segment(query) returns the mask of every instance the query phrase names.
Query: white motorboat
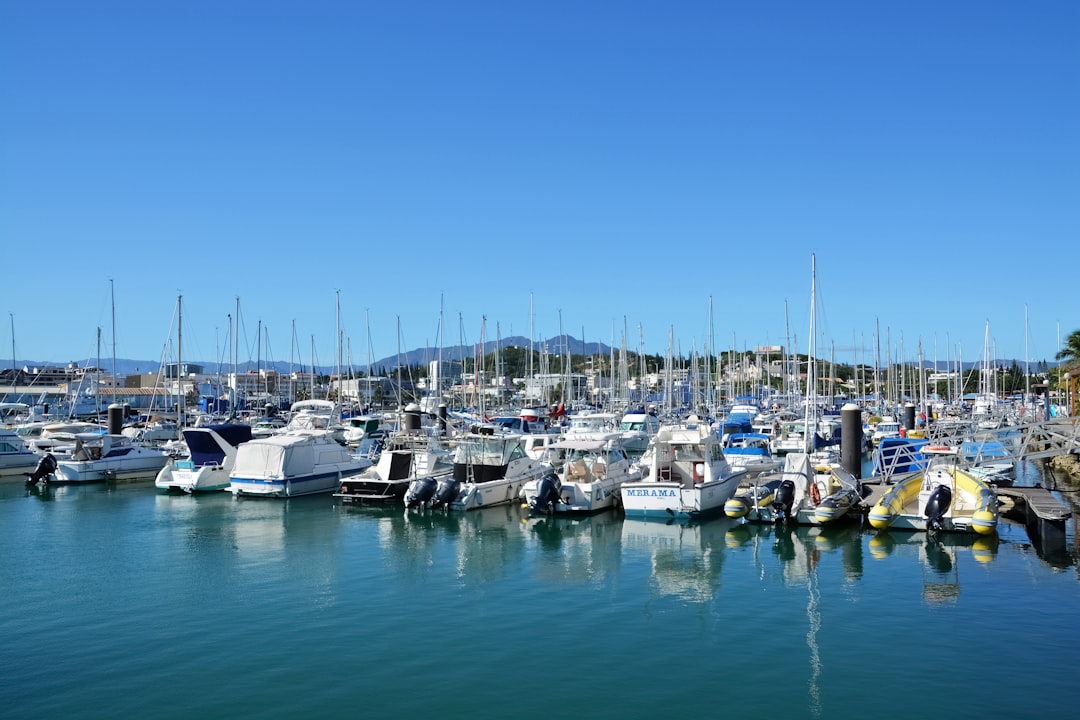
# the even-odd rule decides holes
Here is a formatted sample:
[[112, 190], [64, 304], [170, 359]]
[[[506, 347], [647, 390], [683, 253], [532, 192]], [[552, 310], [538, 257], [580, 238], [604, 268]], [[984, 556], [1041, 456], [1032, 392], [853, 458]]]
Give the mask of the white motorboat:
[[327, 435], [340, 444], [345, 446], [345, 427], [342, 423], [341, 408], [337, 403], [327, 400], [312, 399], [294, 402], [290, 410], [292, 415], [282, 433], [300, 432], [319, 433]]
[[77, 433], [75, 437], [75, 447], [69, 459], [59, 460], [53, 477], [57, 483], [72, 483], [149, 480], [154, 478], [169, 460], [168, 455], [161, 451], [136, 445], [127, 436], [117, 434]]
[[0, 429], [0, 479], [12, 476], [30, 475], [43, 457], [29, 449], [24, 441], [14, 431], [6, 429]]
[[887, 438], [902, 437], [901, 424], [897, 419], [887, 416], [882, 418], [875, 424], [871, 434], [871, 442], [875, 447], [880, 445], [883, 440]]
[[408, 507], [441, 507], [458, 510], [468, 510], [510, 503], [518, 499], [522, 488], [527, 482], [536, 480], [553, 470], [550, 463], [531, 457], [525, 452], [522, 435], [498, 433], [488, 428], [483, 428], [486, 432], [470, 433], [458, 438], [454, 451], [452, 476], [436, 483], [419, 480], [414, 482], [407, 491], [405, 500]]
[[352, 455], [326, 432], [314, 431], [292, 431], [283, 434], [254, 439], [239, 446], [230, 479], [230, 491], [237, 496], [289, 497], [337, 491], [343, 479], [358, 475], [373, 464], [370, 460], [358, 458]]
[[268, 437], [277, 434], [285, 429], [287, 423], [283, 417], [276, 416], [266, 416], [260, 417], [250, 423], [252, 428], [252, 438]]
[[769, 436], [761, 433], [735, 433], [727, 437], [724, 441], [724, 451], [729, 464], [735, 469], [747, 470], [747, 477], [752, 477], [779, 469], [782, 465], [781, 461], [773, 457], [770, 450], [770, 441]]
[[569, 437], [594, 436], [605, 436], [619, 429], [619, 417], [612, 413], [598, 412], [589, 412], [569, 416], [569, 425], [564, 434]]
[[252, 439], [252, 427], [244, 422], [185, 429], [182, 433], [190, 455], [185, 458], [171, 460], [157, 475], [155, 484], [159, 489], [191, 493], [196, 492], [229, 490], [230, 484], [230, 473], [234, 465], [238, 446]]
[[655, 437], [649, 451], [648, 475], [639, 482], [624, 483], [619, 490], [626, 517], [671, 517], [683, 519], [697, 519], [721, 512], [746, 474], [746, 470], [734, 470], [725, 457], [720, 439], [698, 416], [691, 416], [683, 425], [663, 425]]
[[641, 472], [629, 459], [618, 434], [613, 434], [606, 439], [598, 438], [568, 438], [552, 445], [548, 452], [557, 453], [561, 461], [560, 470], [551, 472], [538, 479], [525, 483], [522, 489], [522, 495], [530, 511], [535, 514], [580, 513], [594, 513], [614, 507], [619, 498], [619, 488], [623, 483], [640, 480]]
[[660, 426], [659, 420], [654, 414], [648, 413], [642, 408], [623, 415], [620, 424], [620, 430], [622, 434], [622, 444], [627, 453], [634, 458], [640, 458], [647, 449], [649, 444], [658, 431]]

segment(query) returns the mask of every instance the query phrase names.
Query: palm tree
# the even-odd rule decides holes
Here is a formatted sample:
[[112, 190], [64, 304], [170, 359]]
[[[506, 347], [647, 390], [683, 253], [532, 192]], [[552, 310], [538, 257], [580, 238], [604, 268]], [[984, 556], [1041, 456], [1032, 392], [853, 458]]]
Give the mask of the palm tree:
[[[1066, 361], [1058, 368], [1059, 374], [1062, 369], [1066, 369], [1080, 361], [1080, 330], [1076, 330], [1068, 335], [1062, 348], [1056, 355], [1056, 359]], [[1071, 414], [1076, 415], [1080, 407], [1080, 397], [1076, 396], [1077, 381], [1072, 372], [1068, 371], [1058, 377], [1066, 380], [1066, 395], [1072, 395], [1072, 401], [1069, 406]]]
[[1056, 355], [1056, 359], [1061, 360], [1072, 361], [1080, 359], [1080, 330], [1076, 330], [1066, 337], [1065, 343], [1061, 350]]

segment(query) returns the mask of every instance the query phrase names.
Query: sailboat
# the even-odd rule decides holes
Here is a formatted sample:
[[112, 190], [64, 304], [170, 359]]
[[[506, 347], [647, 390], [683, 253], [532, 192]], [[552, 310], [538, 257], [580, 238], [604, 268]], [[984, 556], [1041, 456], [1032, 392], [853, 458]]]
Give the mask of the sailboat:
[[822, 524], [835, 522], [861, 503], [862, 487], [858, 479], [841, 467], [838, 456], [832, 449], [819, 449], [816, 364], [816, 257], [812, 255], [812, 274], [810, 308], [810, 336], [807, 361], [807, 383], [805, 399], [802, 440], [803, 445], [799, 452], [787, 453], [780, 478], [763, 476], [737, 493], [725, 506], [725, 513], [731, 517], [744, 517], [750, 521], [779, 523]]

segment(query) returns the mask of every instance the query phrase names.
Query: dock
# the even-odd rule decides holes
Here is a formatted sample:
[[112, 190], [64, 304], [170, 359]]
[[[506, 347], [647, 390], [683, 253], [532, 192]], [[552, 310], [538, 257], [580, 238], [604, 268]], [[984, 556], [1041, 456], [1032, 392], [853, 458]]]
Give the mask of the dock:
[[1050, 491], [1042, 487], [1004, 487], [995, 489], [999, 498], [1001, 515], [1024, 523], [1028, 534], [1032, 541], [1045, 552], [1066, 549], [1066, 521], [1073, 517], [1072, 509]]

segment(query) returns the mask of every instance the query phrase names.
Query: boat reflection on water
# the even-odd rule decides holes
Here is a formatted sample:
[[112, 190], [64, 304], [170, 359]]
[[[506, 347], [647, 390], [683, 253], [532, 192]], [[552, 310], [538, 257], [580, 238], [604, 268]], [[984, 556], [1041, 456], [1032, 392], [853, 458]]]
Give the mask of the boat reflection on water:
[[537, 572], [541, 578], [585, 583], [615, 577], [620, 566], [622, 551], [622, 522], [616, 513], [607, 512], [588, 516], [555, 515], [551, 516], [523, 516], [519, 524], [527, 539], [539, 550]]
[[[404, 537], [387, 544], [386, 550], [395, 554], [395, 562], [402, 562], [401, 554], [409, 554], [414, 557], [405, 560], [410, 566], [454, 564], [456, 574], [461, 577], [469, 576], [472, 582], [486, 582], [512, 575], [524, 560], [524, 542], [517, 528], [521, 515], [513, 503], [474, 509], [466, 513], [437, 509], [405, 508], [404, 513]], [[454, 554], [452, 559], [445, 556], [449, 539], [453, 540], [448, 544]]]
[[969, 551], [976, 562], [985, 564], [991, 562], [996, 558], [998, 550], [998, 535], [982, 536], [951, 533], [897, 533], [883, 532], [871, 537], [868, 543], [871, 556], [877, 560], [883, 560], [892, 556], [916, 556], [921, 566], [923, 578], [923, 599], [931, 605], [956, 603], [960, 595], [959, 558], [961, 554]]
[[742, 522], [728, 529], [724, 538], [726, 546], [733, 551], [750, 548], [759, 564], [764, 562], [763, 551], [768, 551], [780, 561], [780, 570], [785, 584], [804, 583], [809, 574], [817, 568], [824, 555], [837, 553], [841, 556], [844, 579], [848, 581], [857, 581], [863, 574], [863, 552], [860, 531], [857, 525], [849, 523], [834, 525], [811, 526], [783, 524], [779, 525]]
[[626, 518], [622, 523], [622, 545], [624, 557], [628, 558], [635, 554], [645, 553], [649, 556], [652, 572], [650, 582], [652, 588], [663, 595], [677, 597], [688, 602], [707, 602], [718, 593], [725, 546], [725, 534], [732, 526], [732, 521], [722, 518], [696, 523], [663, 522], [652, 520]]
[[948, 550], [951, 557], [955, 557], [957, 551], [969, 550], [976, 561], [984, 563], [993, 561], [997, 556], [999, 540], [997, 536], [975, 536], [950, 533], [939, 533], [932, 535], [913, 532], [880, 532], [870, 538], [868, 545], [872, 557], [879, 560], [888, 557], [898, 550], [903, 554], [918, 554], [927, 563], [933, 565], [941, 552]]

